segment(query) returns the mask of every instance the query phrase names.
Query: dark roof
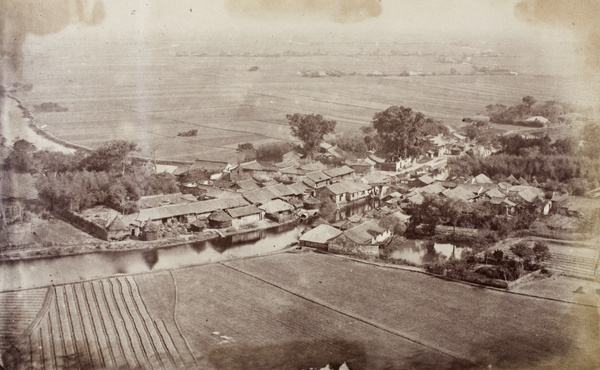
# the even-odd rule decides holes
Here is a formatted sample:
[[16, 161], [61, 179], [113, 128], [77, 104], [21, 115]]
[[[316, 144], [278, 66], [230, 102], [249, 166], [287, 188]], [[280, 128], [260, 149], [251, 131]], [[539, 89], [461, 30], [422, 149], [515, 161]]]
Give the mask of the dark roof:
[[222, 210], [216, 210], [209, 215], [208, 220], [211, 221], [223, 222], [227, 221], [231, 221], [232, 219], [229, 215]]
[[238, 218], [242, 217], [261, 213], [261, 210], [257, 208], [257, 207], [253, 205], [248, 206], [236, 208], [228, 209], [227, 212], [232, 218]]
[[0, 174], [1, 188], [0, 188], [2, 199], [22, 199], [33, 200], [38, 198], [38, 193], [35, 184], [35, 180], [30, 173], [18, 173], [11, 171], [4, 171]]
[[363, 244], [368, 243], [375, 237], [385, 232], [386, 230], [380, 226], [379, 226], [377, 222], [373, 220], [370, 220], [358, 226], [348, 230], [343, 233], [347, 238], [354, 242], [358, 244]]
[[349, 167], [344, 165], [345, 166], [335, 168], [330, 170], [325, 170], [324, 173], [332, 178], [351, 174], [355, 172], [355, 170]]

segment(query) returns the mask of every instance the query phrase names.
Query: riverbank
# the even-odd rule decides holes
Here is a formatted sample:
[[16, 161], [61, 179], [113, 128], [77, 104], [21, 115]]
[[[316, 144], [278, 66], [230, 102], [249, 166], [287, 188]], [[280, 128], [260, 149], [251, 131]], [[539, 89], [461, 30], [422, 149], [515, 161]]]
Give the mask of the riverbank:
[[0, 262], [63, 257], [94, 253], [135, 251], [168, 248], [175, 247], [183, 244], [210, 241], [246, 234], [257, 233], [282, 227], [291, 226], [298, 222], [297, 220], [284, 223], [278, 223], [268, 220], [263, 220], [252, 229], [240, 230], [220, 230], [212, 229], [192, 234], [180, 235], [176, 237], [152, 241], [130, 240], [111, 242], [106, 242], [95, 238], [94, 241], [75, 245], [50, 245], [37, 248], [30, 248], [17, 246], [13, 248], [6, 248], [0, 255]]

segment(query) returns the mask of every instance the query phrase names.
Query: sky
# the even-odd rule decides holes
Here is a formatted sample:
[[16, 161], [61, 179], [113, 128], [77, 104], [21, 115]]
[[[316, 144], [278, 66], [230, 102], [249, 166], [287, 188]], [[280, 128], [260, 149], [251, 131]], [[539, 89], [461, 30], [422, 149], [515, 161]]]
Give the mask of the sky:
[[515, 16], [514, 7], [518, 1], [504, 0], [432, 0], [426, 1], [404, 0], [182, 0], [160, 1], [134, 0], [124, 1], [103, 0], [106, 13], [105, 20], [96, 27], [108, 35], [126, 38], [139, 36], [146, 37], [150, 34], [161, 34], [165, 36], [206, 35], [225, 32], [230, 35], [240, 35], [287, 32], [292, 33], [325, 32], [370, 34], [374, 35], [392, 33], [412, 33], [439, 34], [472, 32], [517, 34], [524, 31], [534, 31]]
[[600, 63], [600, 33], [597, 26], [600, 22], [600, 0], [326, 0], [75, 0], [1, 0], [0, 5], [0, 54], [17, 70], [28, 41], [50, 43], [70, 39], [90, 40], [99, 38], [105, 41], [167, 39], [209, 39], [275, 36], [280, 37], [321, 37], [329, 35], [332, 41], [342, 37], [374, 39], [418, 35], [436, 40], [446, 37], [475, 36], [482, 38], [506, 37], [537, 42], [548, 49], [554, 48], [553, 43], [575, 40], [578, 44], [577, 50], [591, 77], [597, 76]]

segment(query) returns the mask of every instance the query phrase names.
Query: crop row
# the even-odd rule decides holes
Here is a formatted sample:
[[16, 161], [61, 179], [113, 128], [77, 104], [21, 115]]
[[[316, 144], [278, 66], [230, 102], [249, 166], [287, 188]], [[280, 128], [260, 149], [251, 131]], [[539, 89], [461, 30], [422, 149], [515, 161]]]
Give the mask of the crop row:
[[177, 329], [167, 327], [162, 320], [153, 320], [148, 313], [134, 280], [130, 277], [118, 277], [88, 282], [54, 287], [54, 296], [48, 310], [42, 320], [29, 336], [28, 358], [24, 359], [23, 367], [47, 369], [58, 369], [75, 367], [84, 368], [116, 368], [120, 367], [157, 369], [166, 368], [184, 368], [194, 362], [188, 353], [175, 346], [171, 333]]

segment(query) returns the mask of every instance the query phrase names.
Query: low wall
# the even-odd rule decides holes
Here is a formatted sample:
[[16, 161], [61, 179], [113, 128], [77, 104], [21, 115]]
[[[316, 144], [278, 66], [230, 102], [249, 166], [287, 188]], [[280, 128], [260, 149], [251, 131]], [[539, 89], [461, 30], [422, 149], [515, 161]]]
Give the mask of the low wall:
[[348, 246], [344, 246], [336, 244], [329, 244], [327, 250], [332, 253], [347, 254], [361, 254], [379, 257], [379, 246], [375, 245]]
[[54, 211], [58, 216], [64, 219], [83, 230], [89, 234], [97, 238], [104, 240], [108, 240], [108, 232], [96, 224], [86, 220], [79, 216], [71, 212], [65, 211]]

